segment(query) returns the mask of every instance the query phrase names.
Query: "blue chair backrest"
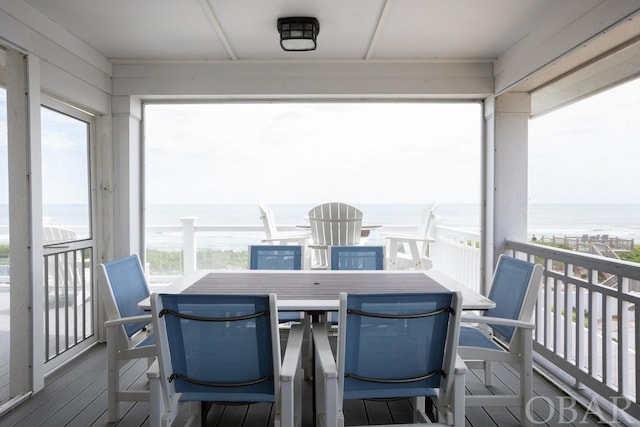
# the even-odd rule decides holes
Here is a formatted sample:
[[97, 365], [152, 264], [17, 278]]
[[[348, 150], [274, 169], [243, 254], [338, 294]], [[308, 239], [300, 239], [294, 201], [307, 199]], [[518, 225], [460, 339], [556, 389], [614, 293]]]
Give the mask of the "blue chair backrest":
[[330, 266], [331, 270], [384, 270], [384, 246], [332, 246], [330, 249]]
[[450, 292], [434, 293], [348, 294], [346, 302], [346, 328], [344, 362], [344, 399], [359, 398], [405, 397], [420, 395], [433, 395], [433, 388], [439, 388], [445, 372], [445, 351], [450, 327], [455, 328], [452, 322], [453, 316], [460, 316], [455, 311], [459, 303], [457, 294]]
[[[499, 259], [494, 275], [491, 288], [488, 297], [496, 303], [495, 308], [485, 311], [484, 315], [488, 316], [515, 320], [519, 318], [534, 270], [535, 264], [523, 260], [503, 255]], [[497, 333], [508, 340], [511, 340], [515, 328], [510, 326], [500, 325], [491, 325], [492, 329]]]
[[[149, 291], [145, 276], [139, 259], [137, 255], [132, 255], [127, 257], [104, 263], [105, 270], [110, 283], [113, 295], [120, 314], [122, 318], [148, 314], [138, 308], [138, 303], [143, 300], [149, 297]], [[147, 325], [147, 322], [133, 323], [124, 325], [126, 332], [129, 337]]]
[[172, 372], [167, 372], [171, 377], [176, 392], [184, 393], [184, 400], [211, 400], [253, 402], [273, 402], [275, 398], [274, 373], [269, 295], [164, 294], [160, 294], [162, 305], [158, 320], [165, 323]]
[[253, 270], [301, 270], [302, 266], [302, 246], [296, 245], [250, 245], [249, 268]]

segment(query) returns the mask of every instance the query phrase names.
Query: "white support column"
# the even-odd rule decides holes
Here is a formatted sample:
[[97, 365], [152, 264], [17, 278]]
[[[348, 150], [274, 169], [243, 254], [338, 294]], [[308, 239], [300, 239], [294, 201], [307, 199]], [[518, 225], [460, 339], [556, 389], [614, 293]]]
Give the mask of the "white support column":
[[10, 395], [15, 396], [32, 391], [36, 392], [44, 387], [44, 325], [43, 316], [45, 308], [43, 291], [42, 244], [42, 197], [40, 107], [40, 60], [36, 57], [26, 55], [8, 48], [6, 54], [7, 76], [7, 99], [8, 149], [11, 268], [11, 322]]
[[114, 257], [118, 258], [134, 253], [141, 254], [143, 246], [142, 241], [142, 167], [141, 160], [142, 156], [140, 143], [142, 106], [140, 99], [127, 96], [113, 96], [112, 101], [113, 123], [113, 152], [114, 166], [112, 195], [114, 208], [113, 218], [114, 230], [113, 239]]
[[486, 204], [483, 219], [483, 230], [486, 244], [483, 250], [483, 262], [486, 278], [491, 277], [495, 260], [505, 249], [504, 243], [506, 239], [526, 241], [527, 235], [528, 191], [528, 125], [530, 114], [530, 95], [526, 93], [507, 93], [496, 98], [488, 99], [485, 103], [486, 142], [484, 156], [484, 168], [483, 197]]
[[96, 116], [96, 132], [94, 153], [98, 192], [96, 199], [97, 216], [96, 239], [98, 251], [98, 262], [104, 262], [114, 259], [114, 235], [115, 231], [114, 220], [114, 202], [113, 198], [114, 180], [114, 153], [112, 133], [113, 124], [111, 115], [104, 114]]
[[493, 269], [493, 249], [494, 225], [493, 221], [494, 213], [494, 155], [495, 151], [494, 147], [495, 143], [495, 97], [490, 97], [485, 100], [484, 105], [484, 124], [482, 158], [481, 213], [481, 226], [480, 235], [481, 243], [480, 267], [481, 271], [480, 284], [480, 290], [484, 295], [488, 295]]
[[182, 224], [183, 240], [183, 274], [187, 275], [196, 271], [197, 265], [197, 254], [195, 230], [195, 223], [198, 217], [182, 217], [180, 220]]
[[[97, 184], [96, 210], [97, 210], [96, 218], [95, 235], [97, 252], [96, 257], [96, 264], [114, 259], [114, 237], [115, 233], [114, 218], [114, 200], [113, 196], [114, 180], [114, 168], [112, 128], [112, 118], [110, 114], [96, 115], [96, 132], [94, 154]], [[106, 342], [106, 329], [102, 326], [107, 319], [100, 295], [97, 292], [97, 324], [100, 326], [96, 329], [98, 341]]]

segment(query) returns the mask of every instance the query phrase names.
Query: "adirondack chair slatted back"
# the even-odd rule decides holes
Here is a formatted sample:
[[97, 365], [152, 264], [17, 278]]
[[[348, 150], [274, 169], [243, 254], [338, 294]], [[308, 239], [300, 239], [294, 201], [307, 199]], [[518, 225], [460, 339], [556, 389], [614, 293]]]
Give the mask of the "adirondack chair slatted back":
[[342, 203], [332, 202], [317, 206], [309, 211], [309, 219], [312, 233], [312, 237], [314, 244], [325, 245], [351, 245], [358, 244], [360, 240], [362, 220], [362, 212], [353, 206]]
[[434, 203], [431, 207], [424, 210], [422, 214], [418, 229], [417, 236], [425, 240], [418, 243], [420, 254], [424, 254], [428, 246], [429, 242], [434, 240], [434, 233], [436, 214], [435, 214], [438, 204]]
[[259, 205], [260, 217], [263, 222], [265, 229], [265, 234], [267, 239], [271, 239], [277, 235], [277, 231], [276, 229], [274, 216], [272, 210], [267, 206], [263, 205]]
[[48, 245], [73, 241], [77, 239], [77, 233], [69, 229], [51, 226], [43, 226], [43, 241], [44, 245]]
[[330, 202], [315, 207], [309, 211], [309, 220], [313, 245], [325, 248], [316, 249], [315, 254], [317, 259], [315, 264], [328, 268], [328, 253], [327, 249], [329, 246], [348, 245], [358, 245], [360, 241], [362, 221], [362, 212], [358, 209], [348, 204], [336, 202]]
[[266, 205], [260, 204], [259, 206], [260, 215], [265, 231], [265, 238], [262, 242], [275, 245], [292, 244], [301, 245], [305, 245], [310, 237], [309, 233], [307, 232], [293, 234], [287, 233], [278, 233], [274, 215], [272, 209]]
[[435, 241], [434, 228], [435, 228], [437, 203], [434, 203], [431, 207], [423, 210], [416, 234], [392, 234], [386, 235], [388, 252], [388, 269], [411, 268], [426, 270], [432, 268], [433, 263], [428, 254], [429, 244]]

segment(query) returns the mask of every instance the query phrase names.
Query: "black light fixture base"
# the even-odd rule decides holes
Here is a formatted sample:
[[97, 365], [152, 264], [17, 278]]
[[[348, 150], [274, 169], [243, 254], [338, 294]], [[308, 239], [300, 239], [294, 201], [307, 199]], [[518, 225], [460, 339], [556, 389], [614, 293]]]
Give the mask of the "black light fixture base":
[[308, 51], [315, 50], [317, 46], [317, 36], [319, 32], [319, 22], [316, 18], [310, 17], [287, 17], [283, 18], [279, 18], [277, 22], [277, 28], [280, 35], [280, 44], [283, 50], [288, 51]]

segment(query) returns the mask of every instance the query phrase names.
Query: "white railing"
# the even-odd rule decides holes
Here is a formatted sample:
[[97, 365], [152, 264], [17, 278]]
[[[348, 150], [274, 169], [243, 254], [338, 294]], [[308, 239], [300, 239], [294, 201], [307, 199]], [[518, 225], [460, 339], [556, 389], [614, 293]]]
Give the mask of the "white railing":
[[93, 290], [93, 248], [80, 242], [72, 242], [60, 248], [54, 247], [46, 248], [44, 256], [44, 287], [47, 304], [47, 309], [44, 314], [45, 361], [48, 362], [94, 336], [94, 312], [95, 298]]
[[[610, 412], [622, 417], [624, 412], [633, 417], [631, 425], [637, 425], [640, 418], [640, 360], [637, 354], [640, 337], [638, 330], [640, 316], [640, 264], [533, 244], [508, 241], [507, 246], [510, 254], [542, 264], [545, 270], [535, 313], [535, 331], [534, 348], [537, 362], [569, 385], [577, 393], [581, 393], [591, 410], [607, 406]], [[597, 401], [592, 401], [595, 394]]]
[[[264, 235], [264, 225], [199, 225], [196, 217], [184, 217], [179, 219], [179, 223], [168, 225], [151, 225], [146, 227], [147, 242], [152, 237], [161, 237], [162, 241], [169, 242], [169, 248], [151, 244], [147, 248], [158, 249], [169, 249], [182, 252], [182, 265], [174, 266], [168, 271], [161, 266], [148, 265], [148, 276], [151, 283], [169, 282], [198, 269], [198, 249], [214, 249], [225, 250], [235, 248], [246, 251], [247, 245], [260, 243]], [[436, 225], [434, 233], [436, 240], [430, 244], [429, 255], [434, 261], [435, 268], [452, 277], [472, 289], [479, 290], [480, 278], [480, 255], [479, 234], [449, 227]], [[369, 244], [385, 244], [384, 233], [397, 234], [405, 233], [415, 235], [418, 226], [404, 225], [387, 225], [372, 231], [368, 239]], [[301, 232], [295, 225], [278, 225], [277, 232]], [[8, 273], [5, 277], [0, 276], [0, 283], [9, 281]], [[8, 272], [9, 267], [5, 266], [3, 271]], [[74, 226], [66, 226], [72, 230]]]
[[481, 277], [480, 260], [480, 234], [476, 232], [472, 232], [443, 226], [436, 226], [434, 235], [435, 241], [429, 244], [429, 256], [433, 261], [434, 268], [439, 270], [461, 283], [477, 292], [480, 292]]
[[[187, 274], [198, 269], [197, 249], [229, 249], [227, 237], [233, 237], [235, 247], [245, 250], [250, 243], [257, 244], [264, 238], [264, 227], [260, 225], [199, 225], [195, 217], [182, 217], [177, 225], [153, 225], [146, 228], [147, 237], [155, 235], [173, 236], [175, 248], [183, 251], [181, 271], [175, 274], [157, 273], [153, 265], [150, 265], [149, 281], [154, 282], [165, 282], [173, 280], [180, 274]], [[436, 241], [431, 243], [429, 255], [434, 261], [434, 267], [473, 289], [479, 290], [480, 276], [480, 255], [479, 234], [463, 230], [440, 226], [435, 226]], [[372, 231], [368, 239], [369, 244], [385, 244], [384, 234], [416, 233], [418, 227], [403, 225], [385, 225], [381, 228]], [[301, 231], [293, 225], [279, 225], [276, 230], [283, 233], [297, 231]]]
[[[508, 254], [540, 263], [546, 267], [535, 314], [535, 340], [534, 345], [536, 362], [565, 382], [565, 386], [576, 392], [589, 390], [585, 398], [587, 405], [595, 394], [597, 401], [591, 404], [605, 407], [613, 402], [634, 418], [633, 423], [640, 419], [640, 405], [638, 399], [640, 387], [640, 361], [636, 350], [640, 342], [638, 327], [640, 323], [640, 264], [633, 263], [534, 244], [509, 241], [507, 247]], [[242, 252], [252, 243], [259, 243], [264, 236], [263, 225], [198, 225], [196, 218], [187, 218], [174, 225], [157, 225], [146, 227], [147, 236], [160, 235], [173, 239], [171, 250], [182, 250], [182, 264], [173, 275], [151, 274], [150, 282], [166, 282], [198, 269], [198, 249], [228, 250], [230, 241]], [[478, 291], [480, 283], [480, 238], [478, 233], [437, 225], [434, 232], [435, 241], [430, 244], [429, 253], [435, 268]], [[385, 225], [369, 235], [369, 244], [384, 244], [384, 233], [416, 233], [416, 226]], [[300, 231], [293, 225], [280, 225], [277, 232]]]

